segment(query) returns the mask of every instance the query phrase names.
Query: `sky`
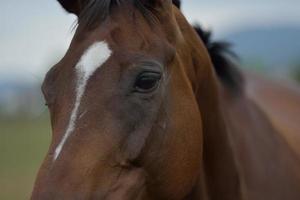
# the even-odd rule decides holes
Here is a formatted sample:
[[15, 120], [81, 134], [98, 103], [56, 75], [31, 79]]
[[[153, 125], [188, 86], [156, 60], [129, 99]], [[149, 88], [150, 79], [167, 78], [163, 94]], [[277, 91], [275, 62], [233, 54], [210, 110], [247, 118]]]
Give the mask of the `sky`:
[[[28, 0], [24, 1], [16, 0], [0, 0], [0, 56], [0, 80], [6, 79], [25, 80], [29, 80], [35, 82], [41, 82], [45, 74], [53, 64], [55, 64], [64, 54], [68, 47], [73, 35], [72, 28], [76, 20], [74, 16], [66, 13], [55, 0]], [[300, 25], [300, 0], [254, 0], [250, 1], [236, 0], [183, 0], [183, 11], [190, 22], [196, 22], [210, 29], [214, 30], [216, 36], [220, 36], [249, 27], [260, 26], [289, 25]]]

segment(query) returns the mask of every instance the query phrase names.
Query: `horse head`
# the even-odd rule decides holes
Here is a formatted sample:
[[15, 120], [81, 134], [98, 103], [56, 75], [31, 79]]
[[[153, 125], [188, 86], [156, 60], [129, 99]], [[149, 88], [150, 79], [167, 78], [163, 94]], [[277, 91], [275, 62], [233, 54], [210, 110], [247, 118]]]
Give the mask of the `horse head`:
[[40, 170], [32, 196], [32, 200], [41, 199], [184, 199], [191, 194], [201, 178], [203, 159], [203, 130], [209, 131], [213, 126], [215, 131], [224, 127], [212, 123], [218, 118], [210, 114], [218, 111], [208, 109], [217, 104], [213, 67], [207, 49], [194, 30], [171, 0], [79, 0], [75, 1], [61, 0], [58, 2], [69, 12], [78, 15], [78, 25], [75, 35], [67, 52], [61, 61], [50, 69], [45, 78], [42, 89], [50, 112], [53, 132], [53, 139], [48, 153]]

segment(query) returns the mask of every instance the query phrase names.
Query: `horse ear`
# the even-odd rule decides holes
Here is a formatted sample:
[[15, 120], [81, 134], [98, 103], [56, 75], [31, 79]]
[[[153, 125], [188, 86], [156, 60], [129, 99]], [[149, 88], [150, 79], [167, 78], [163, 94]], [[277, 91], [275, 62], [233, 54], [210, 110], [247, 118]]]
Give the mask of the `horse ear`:
[[67, 12], [75, 14], [75, 15], [79, 16], [81, 12], [84, 8], [86, 4], [87, 4], [89, 0], [58, 0], [58, 1], [61, 5]]
[[172, 0], [173, 4], [178, 8], [180, 9], [181, 7], [181, 1], [179, 0]]
[[143, 3], [150, 6], [154, 8], [164, 8], [164, 7], [172, 5], [172, 0], [142, 0]]

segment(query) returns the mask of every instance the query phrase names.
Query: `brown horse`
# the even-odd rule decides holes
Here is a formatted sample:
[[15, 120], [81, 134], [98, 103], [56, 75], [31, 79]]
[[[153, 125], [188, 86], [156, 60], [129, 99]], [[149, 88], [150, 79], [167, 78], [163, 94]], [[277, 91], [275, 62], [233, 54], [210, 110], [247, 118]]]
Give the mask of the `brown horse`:
[[[134, 199], [203, 200], [267, 200], [296, 200], [300, 199], [300, 171], [299, 148], [291, 138], [299, 138], [299, 129], [283, 133], [285, 124], [278, 118], [270, 118], [273, 110], [282, 111], [283, 115], [288, 117], [289, 112], [285, 112], [285, 106], [271, 109], [272, 105], [285, 105], [292, 99], [295, 104], [288, 107], [293, 111], [293, 106], [299, 106], [300, 99], [295, 92], [287, 91], [283, 96], [269, 92], [275, 96], [267, 102], [264, 95], [259, 95], [255, 86], [243, 83], [243, 77], [221, 53], [222, 45], [210, 42], [207, 34], [198, 29], [201, 38], [170, 0], [60, 0], [61, 5], [68, 11], [75, 14], [79, 17], [77, 30], [69, 49], [64, 58], [48, 72], [43, 85], [43, 91], [50, 111], [53, 130], [53, 139], [48, 153], [39, 173], [32, 196], [32, 200], [83, 199], [129, 200]], [[257, 82], [256, 78], [247, 75], [250, 82]], [[295, 120], [299, 113], [290, 118], [291, 124]], [[266, 81], [265, 85], [274, 83]], [[272, 101], [280, 102], [271, 105]]]

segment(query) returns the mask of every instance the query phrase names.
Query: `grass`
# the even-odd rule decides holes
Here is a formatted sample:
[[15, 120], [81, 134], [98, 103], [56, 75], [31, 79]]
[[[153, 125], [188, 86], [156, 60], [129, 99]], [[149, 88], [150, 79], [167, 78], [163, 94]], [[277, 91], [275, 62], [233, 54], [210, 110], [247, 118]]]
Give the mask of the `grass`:
[[30, 194], [34, 183], [35, 177], [48, 148], [50, 141], [50, 126], [48, 116], [44, 116], [34, 119], [18, 118], [20, 119], [0, 119], [0, 200], [25, 200], [30, 198]]

